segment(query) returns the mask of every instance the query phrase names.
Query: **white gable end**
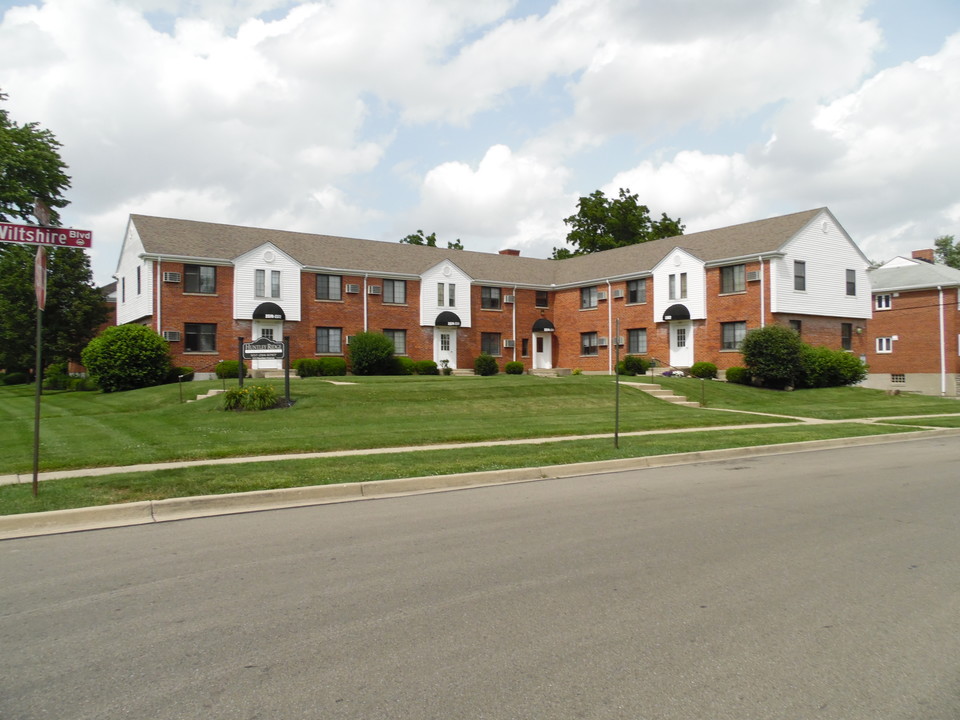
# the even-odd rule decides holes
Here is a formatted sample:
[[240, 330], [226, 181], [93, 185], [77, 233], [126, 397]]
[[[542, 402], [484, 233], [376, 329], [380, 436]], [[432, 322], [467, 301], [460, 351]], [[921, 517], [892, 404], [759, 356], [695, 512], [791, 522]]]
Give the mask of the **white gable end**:
[[446, 260], [429, 269], [421, 275], [420, 292], [420, 325], [425, 326], [434, 326], [438, 315], [445, 311], [454, 312], [460, 319], [462, 327], [471, 327], [471, 278], [452, 262]]
[[675, 248], [660, 261], [653, 269], [654, 320], [661, 323], [665, 311], [674, 304], [683, 304], [689, 311], [691, 319], [702, 319], [706, 317], [705, 291], [705, 273], [704, 262], [679, 248]]
[[234, 291], [233, 295], [234, 317], [240, 319], [250, 319], [258, 306], [265, 302], [274, 302], [282, 308], [288, 321], [297, 321], [301, 320], [301, 264], [269, 242], [237, 257], [234, 261]]
[[145, 261], [140, 257], [144, 252], [144, 246], [135, 226], [131, 220], [128, 225], [116, 271], [117, 287], [117, 324], [125, 324], [152, 315], [154, 278], [153, 277], [154, 261]]

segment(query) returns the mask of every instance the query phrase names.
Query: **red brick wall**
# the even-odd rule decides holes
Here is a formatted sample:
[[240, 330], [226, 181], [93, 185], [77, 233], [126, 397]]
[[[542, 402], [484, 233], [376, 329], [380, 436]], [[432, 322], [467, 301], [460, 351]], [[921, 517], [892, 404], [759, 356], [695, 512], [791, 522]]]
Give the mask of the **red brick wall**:
[[[891, 297], [891, 308], [887, 310], [875, 310], [869, 328], [866, 354], [871, 373], [940, 373], [939, 291], [935, 288], [901, 293], [895, 297]], [[960, 360], [957, 349], [957, 336], [960, 331], [960, 316], [956, 287], [943, 290], [946, 373], [960, 372]], [[892, 353], [876, 353], [876, 338], [899, 336], [892, 344]]]

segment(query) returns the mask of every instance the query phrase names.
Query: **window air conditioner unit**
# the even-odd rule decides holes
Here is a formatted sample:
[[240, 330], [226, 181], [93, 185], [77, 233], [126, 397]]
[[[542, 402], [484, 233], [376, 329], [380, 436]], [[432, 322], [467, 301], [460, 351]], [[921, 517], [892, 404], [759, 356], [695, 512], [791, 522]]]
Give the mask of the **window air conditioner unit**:
[[515, 340], [513, 339], [504, 339], [503, 344], [504, 348], [514, 348], [515, 346]]
[[750, 271], [746, 273], [746, 280], [751, 282], [760, 280], [760, 271]]
[[604, 337], [599, 337], [598, 342], [599, 347], [607, 347], [608, 345], [608, 338]]
[[515, 295], [505, 295], [504, 298], [504, 303], [515, 303]]
[[600, 291], [597, 293], [597, 297], [598, 301], [607, 300], [607, 292], [605, 291]]
[[162, 332], [163, 339], [169, 342], [177, 342], [181, 340], [181, 335], [180, 331], [172, 330], [167, 330]]
[[624, 297], [624, 293], [623, 289], [615, 289], [614, 288], [612, 297], [615, 299], [622, 298]]
[[181, 282], [181, 272], [163, 272], [163, 282], [177, 283]]
[[625, 336], [617, 336], [615, 340], [615, 344], [619, 346], [623, 346], [625, 344], [624, 337]]
[[382, 295], [382, 290], [381, 286], [377, 285], [368, 286], [367, 291], [369, 295]]
[[357, 284], [346, 284], [346, 293], [351, 294], [358, 294], [360, 291], [360, 286]]
[[345, 340], [345, 344], [349, 346], [354, 337], [353, 335], [347, 335]]

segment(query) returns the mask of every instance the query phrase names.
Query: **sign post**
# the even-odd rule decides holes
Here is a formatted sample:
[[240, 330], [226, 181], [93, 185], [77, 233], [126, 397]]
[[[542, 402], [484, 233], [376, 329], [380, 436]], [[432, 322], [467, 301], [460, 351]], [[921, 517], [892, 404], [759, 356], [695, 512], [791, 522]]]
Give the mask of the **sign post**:
[[38, 496], [39, 473], [40, 423], [42, 372], [42, 317], [45, 306], [47, 279], [46, 251], [44, 246], [37, 246], [34, 268], [34, 277], [35, 293], [37, 305], [36, 316], [35, 368], [34, 372], [35, 392], [35, 406], [33, 460], [32, 492], [34, 497]]

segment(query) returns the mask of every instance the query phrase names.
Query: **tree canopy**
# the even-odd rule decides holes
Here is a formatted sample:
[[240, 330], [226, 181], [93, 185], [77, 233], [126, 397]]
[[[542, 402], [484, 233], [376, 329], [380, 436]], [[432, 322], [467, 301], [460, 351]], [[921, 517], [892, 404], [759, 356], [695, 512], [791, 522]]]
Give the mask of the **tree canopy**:
[[[422, 229], [418, 229], [415, 233], [402, 238], [399, 242], [405, 244], [418, 245], [422, 246], [437, 247], [437, 240], [435, 232], [425, 235]], [[453, 242], [447, 241], [447, 248], [460, 250], [464, 249], [459, 238]]]
[[[39, 222], [37, 204], [49, 208], [49, 218], [42, 218], [48, 225], [57, 226], [61, 223], [57, 209], [69, 205], [62, 193], [69, 187], [70, 179], [65, 173], [66, 167], [59, 155], [59, 144], [51, 132], [33, 123], [19, 125], [11, 120], [6, 110], [0, 107], [0, 221]], [[107, 311], [102, 295], [93, 285], [88, 255], [81, 249], [56, 247], [48, 249], [48, 279], [47, 298], [43, 321], [42, 354], [46, 363], [78, 359], [82, 350], [106, 317]], [[33, 368], [35, 355], [33, 326], [35, 322], [36, 303], [33, 286], [35, 246], [0, 242], [0, 335], [5, 339], [0, 345], [0, 369], [25, 371]], [[0, 103], [7, 98], [0, 91]]]
[[649, 207], [638, 203], [638, 196], [621, 187], [618, 198], [608, 199], [600, 189], [578, 200], [578, 213], [563, 220], [571, 228], [565, 241], [575, 249], [563, 247], [553, 249], [553, 259], [562, 259], [683, 234], [684, 226], [679, 219], [674, 220], [662, 212], [660, 220], [651, 219]]
[[953, 235], [944, 235], [935, 239], [935, 256], [938, 261], [954, 268], [960, 269], [960, 242], [956, 241]]

